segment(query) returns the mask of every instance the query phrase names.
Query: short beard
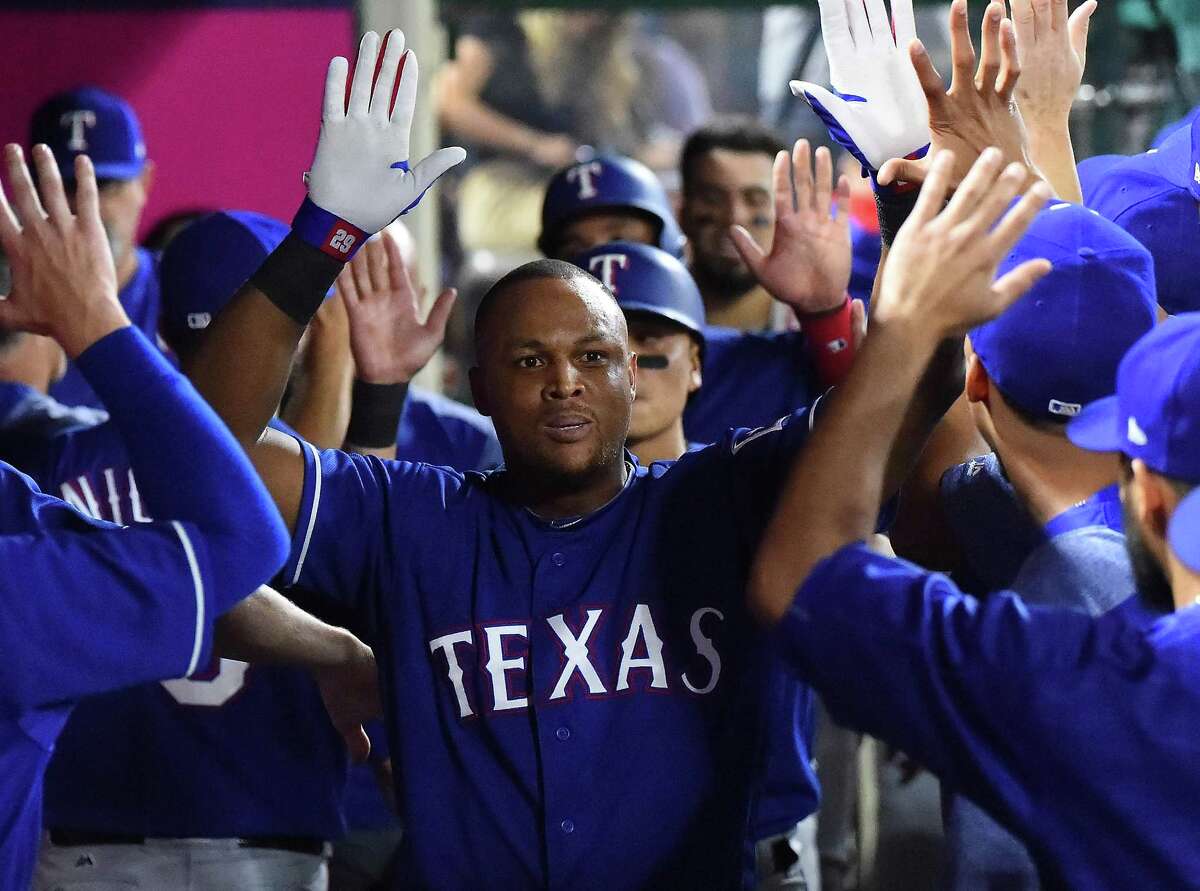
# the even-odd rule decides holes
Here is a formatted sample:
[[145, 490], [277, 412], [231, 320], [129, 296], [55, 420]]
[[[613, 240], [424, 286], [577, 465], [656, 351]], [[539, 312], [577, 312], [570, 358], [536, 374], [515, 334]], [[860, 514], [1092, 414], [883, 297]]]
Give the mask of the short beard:
[[711, 264], [701, 257], [696, 257], [693, 262], [693, 272], [702, 286], [702, 291], [706, 297], [714, 297], [731, 302], [753, 290], [757, 285], [757, 281], [750, 269], [743, 264]]
[[1159, 614], [1168, 614], [1174, 611], [1175, 605], [1170, 583], [1165, 573], [1145, 543], [1141, 528], [1127, 505], [1123, 503], [1122, 508], [1126, 546], [1131, 562], [1139, 599], [1145, 607]]

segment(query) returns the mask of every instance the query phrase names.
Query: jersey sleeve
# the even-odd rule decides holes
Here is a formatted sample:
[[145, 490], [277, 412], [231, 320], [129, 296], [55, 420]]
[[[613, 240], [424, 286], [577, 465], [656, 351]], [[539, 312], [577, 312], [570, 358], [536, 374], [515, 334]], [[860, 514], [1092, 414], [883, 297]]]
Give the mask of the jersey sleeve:
[[203, 537], [189, 524], [170, 522], [121, 527], [89, 518], [53, 498], [37, 494], [35, 499], [40, 528], [0, 537], [0, 700], [19, 708], [42, 706], [145, 682], [189, 675], [209, 658], [214, 613], [210, 561]]
[[305, 480], [290, 553], [281, 575], [282, 586], [300, 585], [320, 592], [356, 612], [382, 586], [387, 584], [395, 567], [435, 547], [440, 529], [445, 527], [449, 495], [460, 487], [463, 477], [448, 469], [401, 461], [391, 461], [335, 450], [322, 451], [298, 438], [304, 458]]
[[798, 593], [777, 632], [788, 662], [819, 691], [835, 721], [871, 734], [904, 750], [954, 788], [1015, 823], [1024, 822], [1044, 803], [1036, 800], [1045, 783], [1037, 765], [1047, 763], [1046, 749], [1056, 738], [1075, 739], [1053, 731], [1065, 719], [1061, 680], [1079, 697], [1089, 695], [1103, 669], [1104, 654], [1125, 653], [1136, 659], [1137, 644], [1098, 639], [1098, 635], [1133, 633], [1114, 623], [1099, 629], [1087, 616], [1073, 611], [1031, 608], [1009, 592], [995, 593], [982, 602], [961, 592], [944, 576], [929, 573], [902, 561], [880, 557], [859, 544], [846, 547], [817, 566]]

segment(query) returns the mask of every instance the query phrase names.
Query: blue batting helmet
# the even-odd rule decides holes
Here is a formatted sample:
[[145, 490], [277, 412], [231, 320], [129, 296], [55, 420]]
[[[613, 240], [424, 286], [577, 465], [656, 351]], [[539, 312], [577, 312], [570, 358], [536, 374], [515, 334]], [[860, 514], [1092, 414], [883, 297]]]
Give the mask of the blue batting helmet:
[[643, 164], [633, 159], [617, 155], [599, 155], [591, 160], [571, 165], [557, 172], [549, 181], [542, 208], [542, 231], [538, 241], [538, 248], [548, 256], [554, 256], [556, 240], [563, 227], [580, 216], [597, 211], [632, 210], [647, 215], [660, 227], [656, 246], [678, 258], [682, 257], [686, 240], [675, 218], [665, 190], [653, 172]]
[[573, 263], [601, 280], [613, 294], [622, 310], [627, 313], [644, 313], [665, 319], [683, 327], [704, 347], [705, 312], [701, 295], [691, 275], [678, 259], [655, 247], [627, 242], [613, 242], [590, 250], [574, 259]]

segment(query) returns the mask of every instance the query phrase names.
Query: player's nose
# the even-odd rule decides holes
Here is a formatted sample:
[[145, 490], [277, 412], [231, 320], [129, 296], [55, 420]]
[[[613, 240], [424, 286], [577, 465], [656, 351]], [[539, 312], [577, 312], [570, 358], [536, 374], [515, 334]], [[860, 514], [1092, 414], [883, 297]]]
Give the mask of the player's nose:
[[573, 398], [582, 395], [583, 391], [582, 377], [573, 362], [563, 359], [559, 359], [550, 364], [543, 389], [543, 397], [549, 400], [560, 400]]

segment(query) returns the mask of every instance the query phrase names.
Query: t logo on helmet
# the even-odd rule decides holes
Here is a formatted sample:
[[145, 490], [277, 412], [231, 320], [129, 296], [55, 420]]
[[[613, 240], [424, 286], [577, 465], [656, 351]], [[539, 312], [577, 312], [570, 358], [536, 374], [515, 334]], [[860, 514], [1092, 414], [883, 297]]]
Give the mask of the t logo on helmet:
[[70, 137], [68, 143], [68, 149], [72, 151], [81, 152], [88, 150], [88, 143], [86, 137], [86, 128], [95, 127], [97, 122], [95, 112], [91, 110], [84, 109], [70, 111], [63, 114], [60, 119], [61, 126], [70, 129]]
[[618, 292], [615, 272], [619, 269], [626, 269], [628, 265], [628, 255], [620, 253], [608, 253], [593, 256], [589, 262], [589, 272], [597, 277], [615, 296]]
[[567, 171], [566, 176], [567, 182], [578, 183], [578, 199], [583, 200], [589, 200], [599, 195], [595, 185], [594, 177], [599, 177], [604, 169], [600, 161], [591, 161], [576, 166]]

